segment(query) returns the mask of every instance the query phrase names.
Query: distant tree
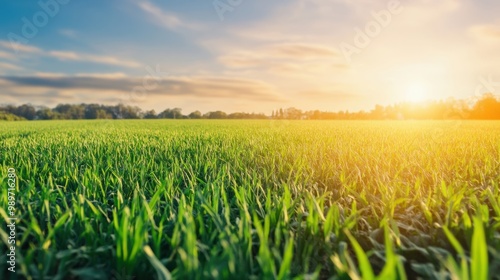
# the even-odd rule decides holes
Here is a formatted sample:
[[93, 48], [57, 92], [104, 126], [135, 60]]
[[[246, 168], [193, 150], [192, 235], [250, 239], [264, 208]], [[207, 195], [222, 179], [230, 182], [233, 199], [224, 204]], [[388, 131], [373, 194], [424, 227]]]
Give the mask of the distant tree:
[[172, 109], [166, 109], [158, 115], [158, 118], [162, 118], [173, 119], [182, 118], [182, 109], [180, 108], [174, 108]]
[[175, 108], [173, 109], [172, 110], [173, 114], [173, 118], [175, 119], [180, 118], [182, 118], [183, 114], [182, 116], [182, 109], [180, 108]]
[[288, 119], [301, 119], [302, 117], [302, 111], [293, 107], [286, 109], [285, 117]]
[[16, 121], [27, 120], [24, 118], [4, 111], [0, 111], [0, 121]]
[[32, 105], [28, 104], [24, 104], [16, 108], [13, 113], [18, 116], [25, 119], [30, 120], [31, 120], [35, 119], [36, 115], [36, 110]]
[[212, 112], [209, 112], [204, 115], [205, 118], [210, 119], [224, 119], [228, 116], [227, 115], [225, 112], [221, 111], [216, 111]]
[[141, 108], [137, 106], [126, 106], [126, 109], [124, 113], [124, 118], [127, 119], [139, 119], [141, 114]]
[[17, 107], [13, 105], [5, 105], [7, 106], [3, 106], [0, 108], [0, 112], [1, 111], [8, 113], [13, 114], [15, 115], [17, 110]]
[[193, 112], [188, 115], [189, 118], [192, 119], [201, 119], [202, 117], [202, 113], [199, 111], [197, 110]]
[[55, 112], [49, 108], [45, 107], [43, 107], [39, 109], [36, 114], [36, 119], [42, 120], [46, 120], [61, 119], [61, 115], [57, 112]]
[[474, 119], [500, 119], [500, 103], [493, 94], [485, 94], [480, 100], [476, 102], [471, 113], [471, 117]]
[[155, 110], [149, 110], [151, 111], [146, 111], [144, 115], [144, 118], [147, 119], [154, 119], [158, 118], [157, 114], [156, 114]]
[[375, 109], [371, 112], [373, 120], [374, 119], [384, 119], [386, 117], [385, 108], [382, 106], [377, 104], [375, 107]]
[[67, 113], [71, 119], [83, 119], [85, 114], [85, 105], [83, 104], [79, 104], [81, 105], [74, 105], [69, 109]]
[[100, 114], [101, 106], [98, 104], [87, 104], [85, 107], [84, 111], [84, 115], [85, 119], [98, 119]]
[[228, 115], [227, 116], [228, 119], [265, 119], [269, 118], [267, 116], [263, 114], [247, 113], [239, 112], [235, 112], [237, 113], [232, 113]]
[[101, 108], [96, 110], [96, 119], [111, 119], [113, 118], [111, 114], [107, 113], [105, 109]]
[[[293, 107], [285, 109], [273, 110], [270, 118], [279, 119], [330, 119], [349, 120], [354, 119], [358, 120], [379, 119], [415, 119], [422, 120], [431, 119], [435, 120], [462, 119], [500, 119], [500, 98], [492, 94], [485, 94], [481, 98], [472, 100], [460, 100], [452, 98], [436, 101], [421, 103], [404, 102], [388, 106], [376, 105], [374, 109], [369, 112], [362, 111], [352, 112], [347, 111], [325, 112], [317, 110], [303, 112], [299, 109]], [[182, 115], [182, 108], [167, 109], [157, 115], [154, 110], [143, 112], [139, 107], [120, 104], [112, 106], [97, 104], [59, 104], [52, 109], [45, 107], [35, 107], [29, 104], [19, 106], [9, 105], [0, 105], [1, 119], [6, 120], [20, 119], [35, 120], [66, 119], [107, 119], [112, 118], [117, 119], [160, 118], [183, 119], [189, 118], [194, 119], [202, 118], [215, 119], [269, 119], [265, 114], [238, 112], [227, 114], [222, 111], [214, 111], [203, 114], [199, 111], [195, 111], [186, 116]]]
[[141, 110], [139, 107], [135, 106], [125, 105], [121, 103], [117, 105], [112, 109], [112, 114], [113, 118], [118, 119], [139, 119], [141, 116]]
[[52, 109], [53, 111], [58, 113], [62, 115], [66, 113], [69, 109], [72, 106], [69, 104], [59, 104], [54, 108]]
[[235, 113], [232, 113], [228, 115], [227, 116], [228, 119], [239, 119], [250, 118], [250, 114], [243, 113], [239, 112]]

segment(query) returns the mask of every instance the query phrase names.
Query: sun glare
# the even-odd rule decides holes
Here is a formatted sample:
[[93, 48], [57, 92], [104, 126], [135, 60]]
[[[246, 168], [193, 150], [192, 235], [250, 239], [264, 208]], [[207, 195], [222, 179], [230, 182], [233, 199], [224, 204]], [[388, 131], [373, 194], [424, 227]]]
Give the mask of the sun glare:
[[412, 83], [414, 84], [410, 84], [406, 90], [405, 95], [405, 101], [412, 102], [422, 102], [429, 98], [428, 94], [428, 90], [426, 86], [424, 84], [420, 83]]

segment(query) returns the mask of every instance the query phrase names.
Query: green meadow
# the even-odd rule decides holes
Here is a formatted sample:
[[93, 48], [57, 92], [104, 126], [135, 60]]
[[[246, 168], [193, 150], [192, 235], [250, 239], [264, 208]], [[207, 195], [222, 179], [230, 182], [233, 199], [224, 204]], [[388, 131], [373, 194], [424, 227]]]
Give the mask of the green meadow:
[[[0, 212], [4, 224], [0, 228], [2, 251], [0, 266], [4, 279], [189, 279], [500, 279], [500, 121], [354, 121], [128, 120], [124, 121], [60, 121], [0, 122], [1, 205]], [[9, 201], [15, 201], [16, 274], [8, 272], [9, 228]], [[9, 168], [15, 169], [15, 191], [8, 191], [10, 175]], [[9, 200], [9, 192], [16, 198]]]

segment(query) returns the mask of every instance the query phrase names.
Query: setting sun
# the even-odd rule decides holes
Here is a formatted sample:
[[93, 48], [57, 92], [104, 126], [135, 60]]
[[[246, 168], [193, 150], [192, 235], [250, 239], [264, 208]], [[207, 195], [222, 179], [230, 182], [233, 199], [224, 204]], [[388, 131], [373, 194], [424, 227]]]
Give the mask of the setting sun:
[[405, 93], [405, 101], [412, 102], [421, 102], [426, 100], [429, 98], [428, 93], [428, 88], [425, 84], [418, 82], [419, 83], [414, 83], [409, 85], [406, 90]]

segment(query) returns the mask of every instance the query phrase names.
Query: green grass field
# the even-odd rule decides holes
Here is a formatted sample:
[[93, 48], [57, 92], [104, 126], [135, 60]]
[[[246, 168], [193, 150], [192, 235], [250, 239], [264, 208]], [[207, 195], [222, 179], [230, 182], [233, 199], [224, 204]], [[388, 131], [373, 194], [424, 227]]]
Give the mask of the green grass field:
[[15, 190], [16, 240], [16, 273], [8, 272], [7, 253], [0, 255], [1, 278], [66, 279], [350, 279], [500, 279], [500, 122], [475, 122], [445, 121], [441, 122], [273, 121], [141, 121], [68, 121], [0, 123], [1, 205], [0, 213], [6, 223], [0, 229], [3, 253], [9, 249], [8, 204], [9, 168], [14, 168], [17, 179]]

